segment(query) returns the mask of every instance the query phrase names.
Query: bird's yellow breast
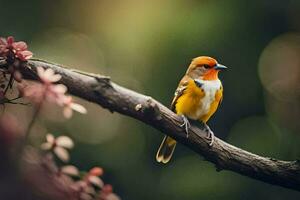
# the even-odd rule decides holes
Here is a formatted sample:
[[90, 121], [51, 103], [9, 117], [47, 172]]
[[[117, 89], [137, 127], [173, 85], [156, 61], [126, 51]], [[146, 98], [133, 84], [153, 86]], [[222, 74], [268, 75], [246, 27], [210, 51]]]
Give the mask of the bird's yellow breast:
[[219, 103], [222, 98], [222, 86], [220, 80], [212, 81], [203, 81], [203, 85], [201, 87], [197, 86], [193, 80], [188, 83], [187, 87], [183, 93], [178, 99], [175, 106], [177, 115], [184, 115], [191, 119], [195, 120], [199, 120], [206, 123], [209, 119], [216, 111]]

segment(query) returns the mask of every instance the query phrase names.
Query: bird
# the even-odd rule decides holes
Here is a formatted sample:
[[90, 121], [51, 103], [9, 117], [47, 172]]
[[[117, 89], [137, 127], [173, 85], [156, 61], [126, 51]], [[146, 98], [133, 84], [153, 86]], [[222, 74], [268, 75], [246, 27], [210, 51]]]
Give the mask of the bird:
[[[171, 103], [170, 109], [178, 115], [182, 117], [183, 122], [181, 127], [184, 127], [187, 138], [189, 134], [190, 122], [189, 120], [194, 120], [199, 121], [203, 124], [209, 140], [209, 146], [212, 146], [214, 141], [214, 134], [207, 123], [210, 118], [216, 111], [222, 101], [223, 95], [223, 87], [218, 75], [220, 71], [227, 69], [227, 67], [218, 63], [216, 59], [208, 56], [200, 56], [193, 59], [186, 72], [179, 84], [175, 92], [174, 97]], [[168, 163], [172, 156], [177, 142], [169, 136], [165, 135], [157, 152], [156, 157], [156, 162]]]

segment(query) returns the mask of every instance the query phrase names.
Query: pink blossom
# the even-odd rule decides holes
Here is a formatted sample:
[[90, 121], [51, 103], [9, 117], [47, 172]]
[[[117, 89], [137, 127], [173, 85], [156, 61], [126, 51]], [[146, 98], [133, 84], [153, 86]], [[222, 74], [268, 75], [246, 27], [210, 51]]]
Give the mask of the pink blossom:
[[35, 104], [40, 104], [43, 98], [44, 91], [45, 87], [42, 84], [36, 83], [27, 84], [27, 83], [23, 81], [19, 84], [18, 85], [18, 89], [20, 92], [22, 96], [27, 98], [32, 102]]
[[66, 98], [65, 98], [63, 103], [64, 105], [63, 113], [66, 118], [71, 118], [73, 114], [73, 110], [83, 114], [86, 114], [87, 112], [87, 110], [81, 105], [73, 102], [73, 98], [70, 96], [66, 96]]
[[19, 91], [21, 92], [22, 96], [27, 98], [32, 102], [35, 104], [40, 105], [40, 103], [46, 100], [47, 101], [51, 103], [55, 103], [62, 106], [63, 100], [65, 97], [65, 93], [67, 89], [64, 85], [60, 84], [56, 85], [51, 84], [47, 85], [38, 83], [31, 83], [29, 84], [25, 82], [21, 82], [18, 86]]
[[57, 74], [55, 74], [55, 72], [50, 68], [46, 69], [46, 70], [42, 67], [37, 67], [37, 73], [40, 79], [43, 83], [48, 84], [54, 83], [60, 80], [61, 79], [61, 75]]
[[0, 38], [0, 56], [5, 58], [12, 57], [14, 57], [10, 59], [14, 60], [14, 58], [17, 58], [22, 61], [26, 61], [32, 57], [32, 52], [26, 49], [28, 48], [26, 43], [22, 41], [16, 42], [15, 42], [13, 37], [11, 36], [10, 36], [5, 39], [6, 38]]
[[41, 145], [41, 149], [53, 151], [56, 156], [61, 160], [65, 162], [69, 161], [69, 154], [67, 150], [68, 149], [72, 149], [74, 146], [72, 139], [67, 136], [60, 136], [56, 138], [51, 134], [47, 134], [46, 137], [46, 142], [42, 144]]
[[102, 176], [104, 172], [102, 168], [98, 167], [93, 167], [91, 170], [90, 168], [89, 175], [98, 176]]
[[99, 167], [95, 167], [93, 168], [85, 175], [84, 179], [87, 183], [89, 185], [91, 184], [97, 187], [102, 188], [104, 185], [103, 181], [98, 177], [102, 175], [103, 175], [103, 169]]
[[63, 166], [61, 169], [61, 172], [67, 175], [72, 176], [79, 176], [79, 172], [78, 168], [72, 165], [65, 165], [67, 166]]
[[81, 105], [74, 102], [72, 97], [66, 95], [67, 89], [65, 85], [61, 84], [53, 84], [61, 79], [61, 75], [57, 74], [50, 68], [46, 69], [39, 67], [37, 69], [37, 73], [39, 77], [42, 84], [38, 83], [26, 84], [22, 83], [19, 85], [19, 89], [24, 97], [26, 97], [33, 102], [38, 105], [44, 101], [48, 101], [48, 102], [56, 104], [63, 107], [63, 113], [66, 118], [71, 118], [73, 114], [73, 110], [83, 114], [87, 113], [87, 110]]

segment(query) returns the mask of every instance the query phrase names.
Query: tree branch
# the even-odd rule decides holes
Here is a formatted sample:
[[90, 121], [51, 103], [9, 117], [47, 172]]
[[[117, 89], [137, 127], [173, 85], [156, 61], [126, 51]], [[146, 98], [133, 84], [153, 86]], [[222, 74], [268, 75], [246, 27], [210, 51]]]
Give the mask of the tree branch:
[[125, 115], [130, 116], [143, 122], [170, 136], [202, 156], [207, 160], [215, 164], [217, 171], [224, 170], [228, 170], [268, 183], [300, 191], [300, 161], [283, 161], [260, 156], [246, 151], [231, 145], [225, 142], [220, 139], [216, 138], [212, 147], [208, 146], [209, 141], [206, 138], [205, 132], [194, 125], [190, 129], [189, 136], [187, 139], [183, 128], [179, 126], [182, 123], [181, 118], [166, 107], [154, 99], [123, 87], [111, 81], [109, 77], [95, 74], [82, 72], [77, 70], [67, 68], [60, 65], [47, 62], [42, 60], [32, 59], [27, 64], [28, 68], [24, 68], [21, 72], [25, 78], [36, 80], [36, 67], [41, 66], [45, 68], [50, 68], [62, 76], [61, 83], [65, 84], [71, 94], [92, 102], [96, 103], [103, 107], [108, 109], [112, 112], [117, 112]]

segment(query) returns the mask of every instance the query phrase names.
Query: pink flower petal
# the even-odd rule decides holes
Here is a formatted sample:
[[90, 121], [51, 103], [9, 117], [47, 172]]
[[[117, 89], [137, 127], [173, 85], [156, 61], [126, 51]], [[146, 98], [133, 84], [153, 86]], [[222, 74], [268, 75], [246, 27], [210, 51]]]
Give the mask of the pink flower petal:
[[59, 146], [57, 146], [54, 148], [54, 152], [57, 157], [62, 161], [64, 162], [68, 162], [69, 160], [69, 154], [67, 150]]
[[79, 104], [75, 103], [71, 103], [70, 107], [75, 111], [80, 112], [78, 113], [86, 114], [87, 112], [86, 108]]
[[50, 77], [48, 77], [48, 80], [53, 83], [58, 81], [62, 78], [61, 75], [57, 74], [54, 74]]
[[14, 37], [10, 36], [8, 37], [7, 38], [7, 43], [8, 45], [12, 45], [14, 42]]
[[63, 114], [66, 119], [70, 119], [72, 117], [73, 113], [73, 111], [70, 107], [66, 106], [65, 108], [64, 106], [63, 113]]
[[27, 50], [27, 44], [25, 42], [21, 41], [19, 42], [14, 42], [12, 45], [13, 48], [18, 51], [22, 51]]
[[23, 96], [29, 99], [32, 103], [36, 103], [36, 104], [40, 103], [43, 99], [43, 94], [45, 90], [45, 86], [39, 83], [32, 83], [29, 85], [27, 85], [25, 81], [22, 82], [18, 84], [18, 89], [22, 95]]
[[56, 84], [58, 85], [53, 85], [53, 87], [51, 87], [51, 89], [54, 93], [58, 93], [63, 94], [67, 92], [67, 87], [65, 85], [61, 84]]
[[56, 138], [56, 145], [59, 146], [66, 148], [71, 149], [74, 147], [74, 143], [73, 143], [72, 139], [67, 136], [60, 136]]
[[46, 141], [49, 143], [53, 144], [55, 140], [54, 136], [51, 134], [47, 134], [46, 137]]
[[44, 72], [45, 71], [43, 67], [37, 67], [37, 73], [40, 78], [43, 76]]
[[68, 166], [63, 166], [61, 169], [61, 171], [65, 174], [72, 176], [79, 176], [79, 171], [75, 166], [71, 165], [66, 165]]
[[93, 184], [95, 186], [102, 188], [104, 185], [103, 181], [98, 177], [96, 176], [89, 176], [88, 178], [89, 182]]
[[46, 143], [42, 143], [40, 147], [42, 150], [50, 150], [52, 148], [52, 144], [47, 142]]
[[92, 167], [94, 168], [90, 169], [88, 173], [91, 175], [95, 176], [99, 176], [103, 175], [104, 172], [102, 168], [98, 167]]
[[30, 60], [28, 59], [32, 58], [33, 54], [32, 52], [25, 50], [27, 51], [23, 51], [17, 52], [17, 57], [18, 57], [23, 61]]
[[45, 79], [49, 80], [49, 76], [50, 77], [54, 75], [54, 71], [50, 68], [47, 68], [44, 72], [43, 76], [44, 76]]

